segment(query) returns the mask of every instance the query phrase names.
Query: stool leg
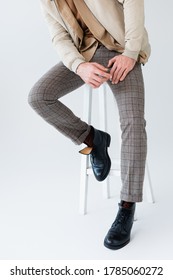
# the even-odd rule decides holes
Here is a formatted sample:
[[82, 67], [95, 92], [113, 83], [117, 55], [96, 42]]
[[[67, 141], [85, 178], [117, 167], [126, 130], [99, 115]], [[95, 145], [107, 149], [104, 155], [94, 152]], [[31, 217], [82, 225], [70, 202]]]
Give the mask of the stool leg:
[[156, 202], [154, 200], [154, 195], [152, 187], [151, 179], [149, 169], [147, 161], [146, 163], [146, 170], [145, 183], [145, 187], [147, 199], [148, 202], [152, 203]]
[[[79, 213], [83, 215], [85, 215], [87, 212], [87, 200], [88, 184], [88, 180], [87, 169], [89, 166], [89, 157], [87, 156], [81, 156], [81, 166], [80, 185], [80, 190], [79, 209]], [[92, 88], [87, 85], [85, 85], [84, 96], [83, 116], [83, 118], [89, 125], [91, 122], [91, 118], [92, 100]]]
[[89, 180], [87, 173], [88, 160], [88, 156], [83, 156], [81, 159], [81, 167], [80, 184], [80, 193], [79, 208], [79, 212], [81, 215], [85, 215], [87, 212], [87, 203], [88, 187], [88, 178]]
[[[107, 133], [107, 115], [106, 92], [106, 86], [104, 83], [99, 89], [99, 116], [100, 130], [106, 131]], [[103, 198], [107, 199], [110, 198], [110, 181], [109, 176], [102, 182], [103, 188], [102, 187], [103, 193]]]

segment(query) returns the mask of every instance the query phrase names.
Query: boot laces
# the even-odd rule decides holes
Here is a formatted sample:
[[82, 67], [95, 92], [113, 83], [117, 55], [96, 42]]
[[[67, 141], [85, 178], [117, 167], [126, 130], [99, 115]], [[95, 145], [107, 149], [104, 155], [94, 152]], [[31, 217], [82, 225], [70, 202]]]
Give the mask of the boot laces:
[[118, 224], [123, 224], [126, 220], [128, 218], [126, 213], [124, 212], [126, 211], [120, 211], [122, 212], [118, 214], [116, 219], [112, 225], [112, 227], [114, 227]]

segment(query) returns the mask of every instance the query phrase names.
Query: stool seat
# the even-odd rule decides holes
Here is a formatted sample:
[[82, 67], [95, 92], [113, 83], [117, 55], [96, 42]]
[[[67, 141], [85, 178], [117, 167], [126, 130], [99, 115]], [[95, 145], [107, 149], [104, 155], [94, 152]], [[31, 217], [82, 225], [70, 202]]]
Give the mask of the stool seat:
[[[81, 164], [80, 187], [79, 211], [83, 215], [87, 213], [87, 204], [88, 184], [88, 180], [90, 175], [94, 175], [89, 161], [89, 156], [85, 156], [81, 155]], [[105, 82], [98, 90], [98, 95], [99, 103], [98, 101], [99, 113], [99, 129], [108, 133], [107, 128], [107, 86]], [[108, 176], [102, 183], [102, 190], [104, 198], [110, 198], [110, 183], [109, 176], [121, 176], [120, 158], [118, 159], [111, 159], [112, 164], [111, 167], [110, 172]], [[93, 90], [90, 86], [86, 85], [84, 87], [84, 98], [83, 115], [83, 119], [89, 124], [91, 124], [91, 120], [92, 116], [91, 117], [93, 98], [92, 99]], [[147, 162], [146, 163], [146, 168], [144, 184], [146, 192], [147, 200], [149, 202], [154, 203], [154, 198], [151, 181], [149, 170]], [[119, 140], [121, 143], [121, 134], [120, 130], [118, 132], [119, 136]]]

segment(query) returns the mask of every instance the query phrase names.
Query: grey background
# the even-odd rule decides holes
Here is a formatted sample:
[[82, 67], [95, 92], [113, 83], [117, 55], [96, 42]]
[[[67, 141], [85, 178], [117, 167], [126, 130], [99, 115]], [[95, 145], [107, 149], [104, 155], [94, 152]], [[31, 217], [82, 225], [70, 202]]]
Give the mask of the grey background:
[[[27, 95], [32, 86], [42, 74], [60, 60], [52, 47], [47, 27], [43, 20], [40, 10], [39, 1], [14, 1], [10, 0], [1, 2], [0, 29], [1, 38], [0, 67], [0, 188], [0, 259], [143, 259], [172, 259], [172, 241], [171, 237], [173, 232], [172, 217], [172, 211], [173, 179], [172, 174], [173, 138], [172, 123], [173, 119], [172, 72], [172, 14], [173, 6], [172, 1], [168, 0], [163, 6], [163, 1], [145, 1], [146, 13], [146, 26], [148, 30], [152, 47], [152, 55], [150, 60], [143, 69], [146, 88], [146, 113], [148, 137], [148, 161], [156, 202], [153, 206], [145, 201], [138, 206], [138, 220], [134, 227], [134, 239], [129, 246], [117, 252], [110, 251], [102, 246], [103, 238], [114, 218], [117, 206], [120, 181], [112, 179], [112, 191], [113, 197], [108, 201], [103, 200], [100, 186], [91, 178], [89, 193], [89, 213], [85, 217], [78, 215], [80, 164], [79, 148], [58, 133], [38, 116], [32, 110], [27, 103]], [[77, 114], [82, 117], [83, 96], [82, 89], [67, 96], [62, 100]], [[109, 130], [116, 142], [115, 125], [119, 125], [114, 110], [114, 104], [110, 93], [109, 102], [109, 115], [110, 121]], [[93, 123], [97, 125], [97, 110], [93, 118]], [[112, 147], [112, 154], [117, 152], [116, 148]], [[95, 93], [95, 98], [97, 103], [97, 97]]]

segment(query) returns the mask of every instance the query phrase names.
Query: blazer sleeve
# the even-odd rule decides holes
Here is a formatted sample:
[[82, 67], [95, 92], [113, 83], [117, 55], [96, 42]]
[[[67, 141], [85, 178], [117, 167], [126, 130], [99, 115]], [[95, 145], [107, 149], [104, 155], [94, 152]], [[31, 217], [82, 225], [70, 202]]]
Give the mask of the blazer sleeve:
[[76, 72], [76, 70], [80, 63], [85, 62], [85, 58], [80, 54], [72, 39], [72, 38], [68, 32], [63, 25], [56, 20], [47, 10], [45, 6], [41, 3], [41, 8], [45, 21], [47, 22], [51, 38], [53, 45], [58, 54], [60, 58], [60, 59], [67, 68], [74, 72]]
[[123, 55], [130, 57], [136, 60], [138, 59], [138, 56], [141, 49], [144, 33], [145, 28], [144, 27], [144, 0], [118, 0], [123, 6], [124, 14], [125, 34], [125, 49], [123, 53]]

